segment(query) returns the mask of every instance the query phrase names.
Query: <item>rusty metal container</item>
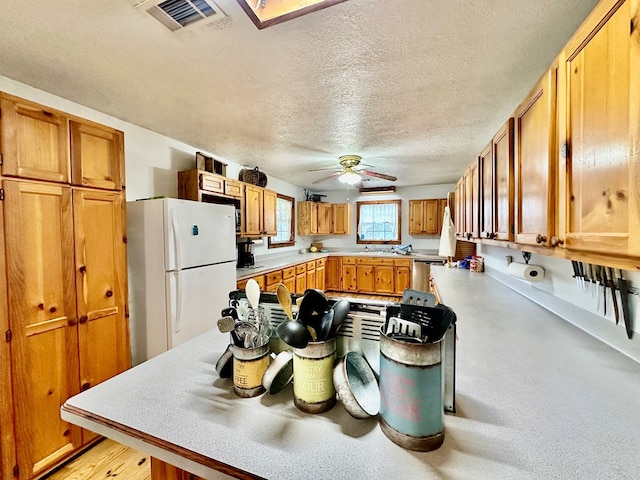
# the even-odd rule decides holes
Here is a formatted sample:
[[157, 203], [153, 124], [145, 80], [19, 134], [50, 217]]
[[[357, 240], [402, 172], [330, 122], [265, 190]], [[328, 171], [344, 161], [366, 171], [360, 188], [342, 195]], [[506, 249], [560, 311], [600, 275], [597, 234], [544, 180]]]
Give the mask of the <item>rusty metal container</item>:
[[258, 396], [265, 392], [262, 382], [263, 375], [270, 363], [270, 354], [269, 342], [264, 345], [253, 348], [245, 348], [234, 345], [232, 346], [233, 356], [233, 375], [234, 391], [238, 396], [247, 398]]
[[443, 376], [442, 367], [442, 339], [432, 343], [415, 343], [387, 336], [381, 328], [380, 341], [380, 376], [379, 381], [381, 401], [380, 410], [380, 426], [385, 435], [395, 443], [406, 449], [418, 451], [429, 451], [439, 448], [444, 440]]
[[325, 412], [331, 409], [336, 403], [336, 394], [333, 382], [333, 370], [336, 354], [336, 346], [335, 337], [325, 341], [317, 342], [310, 342], [305, 348], [293, 350], [293, 382], [294, 404], [301, 411], [312, 414]]

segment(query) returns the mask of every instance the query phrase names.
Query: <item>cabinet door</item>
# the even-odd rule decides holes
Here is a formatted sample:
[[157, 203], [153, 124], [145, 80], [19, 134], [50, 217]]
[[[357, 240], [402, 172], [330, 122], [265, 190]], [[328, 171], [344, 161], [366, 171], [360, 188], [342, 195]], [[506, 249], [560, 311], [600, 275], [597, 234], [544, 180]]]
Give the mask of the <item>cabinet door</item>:
[[345, 235], [349, 235], [350, 231], [350, 218], [349, 213], [350, 211], [349, 204], [332, 204], [332, 233], [338, 235], [338, 234]]
[[74, 275], [72, 209], [70, 188], [57, 185], [11, 181], [4, 181], [5, 198], [2, 203], [4, 207], [6, 254], [8, 259], [8, 291], [9, 325], [12, 331], [11, 354], [17, 461], [22, 475], [29, 478], [67, 456], [82, 445], [80, 429], [60, 419], [59, 409], [66, 399], [79, 392], [78, 337]]
[[332, 208], [331, 204], [327, 203], [317, 203], [317, 234], [323, 235], [327, 235], [331, 233], [332, 221]]
[[440, 228], [440, 222], [442, 218], [439, 211], [439, 199], [428, 199], [423, 201], [424, 205], [424, 212], [425, 216], [423, 233], [430, 235], [435, 235], [439, 232]]
[[245, 198], [244, 207], [245, 211], [244, 220], [244, 235], [249, 236], [261, 236], [263, 230], [262, 225], [263, 197], [262, 188], [251, 185], [245, 185]]
[[312, 288], [313, 289], [317, 288], [316, 283], [316, 270], [314, 269], [312, 270], [307, 270], [307, 274], [306, 287], [308, 289]]
[[560, 88], [565, 98], [559, 115], [563, 120], [560, 131], [565, 159], [562, 166], [566, 203], [561, 206], [566, 213], [561, 229], [566, 229], [565, 244], [567, 249], [632, 257], [640, 257], [640, 198], [640, 117], [640, 48], [638, 40], [640, 9], [638, 2], [629, 0], [625, 2], [602, 2], [597, 16], [592, 16], [569, 44], [561, 59]]
[[374, 292], [380, 294], [394, 294], [394, 267], [390, 265], [386, 265], [382, 266], [375, 266], [375, 287]]
[[295, 293], [302, 294], [304, 293], [307, 288], [307, 277], [306, 272], [295, 275], [297, 276], [296, 277], [295, 286]]
[[456, 184], [455, 195], [456, 200], [455, 205], [455, 211], [454, 220], [456, 235], [458, 237], [464, 237], [465, 232], [466, 204], [465, 193], [464, 189], [465, 183], [465, 178], [463, 175]]
[[341, 257], [333, 257], [331, 256], [327, 258], [326, 265], [326, 286], [327, 291], [334, 290], [341, 290], [342, 286], [341, 280], [342, 270]]
[[366, 292], [371, 293], [375, 292], [376, 283], [374, 273], [374, 265], [358, 265], [356, 275], [356, 284], [358, 292]]
[[[73, 192], [76, 276], [81, 389], [85, 390], [129, 368], [131, 363], [128, 337], [128, 322], [126, 317], [127, 279], [123, 202], [120, 193], [99, 191], [77, 190]], [[85, 432], [91, 437], [93, 433]]]
[[516, 145], [515, 174], [515, 241], [522, 244], [541, 245], [548, 245], [554, 228], [554, 204], [556, 159], [555, 124], [556, 100], [556, 69], [552, 68], [538, 83], [528, 97], [518, 108], [515, 115]]
[[480, 179], [479, 204], [480, 234], [481, 238], [494, 238], [495, 234], [494, 215], [494, 168], [493, 143], [490, 143], [481, 153], [479, 159], [479, 173]]
[[[442, 226], [443, 224], [445, 207], [447, 207], [450, 201], [446, 198], [444, 199], [438, 199], [438, 222], [437, 235], [440, 235], [442, 232]], [[450, 213], [452, 220], [453, 218], [454, 212], [452, 211], [452, 207], [450, 207]], [[450, 193], [448, 194], [451, 196], [454, 194]], [[453, 200], [451, 203], [453, 204]]]
[[493, 138], [494, 172], [495, 193], [494, 208], [494, 219], [495, 233], [494, 238], [501, 240], [513, 240], [513, 221], [514, 215], [513, 210], [514, 188], [514, 121], [511, 117], [507, 122], [498, 132]]
[[467, 169], [465, 173], [465, 184], [464, 188], [465, 196], [465, 230], [464, 235], [466, 239], [479, 238], [479, 182], [478, 161], [476, 158]]
[[325, 266], [321, 266], [321, 267], [316, 268], [315, 280], [317, 289], [324, 291], [326, 287], [326, 277]]
[[284, 278], [283, 283], [288, 290], [293, 293], [296, 292], [296, 278], [295, 276], [290, 278]]
[[404, 266], [395, 266], [394, 269], [394, 292], [397, 294], [402, 294], [405, 289], [411, 288], [411, 268]]
[[424, 220], [426, 216], [425, 209], [425, 203], [421, 200], [409, 200], [409, 233], [412, 235], [420, 235], [424, 233]]
[[341, 290], [346, 291], [357, 291], [358, 287], [356, 265], [350, 264], [342, 264], [342, 276], [341, 283], [342, 287]]
[[72, 180], [74, 185], [113, 190], [121, 190], [124, 186], [123, 174], [124, 166], [123, 133], [114, 129], [96, 124], [74, 121], [70, 121]]
[[277, 236], [277, 193], [270, 190], [263, 190], [263, 234], [266, 236]]
[[302, 202], [298, 202], [297, 221], [297, 229], [299, 235], [315, 235], [317, 232], [317, 203], [308, 201], [304, 201]]
[[2, 94], [0, 106], [2, 113], [0, 133], [0, 143], [2, 150], [2, 175], [13, 176], [65, 183], [69, 183], [70, 177], [68, 119], [59, 112], [28, 101]]

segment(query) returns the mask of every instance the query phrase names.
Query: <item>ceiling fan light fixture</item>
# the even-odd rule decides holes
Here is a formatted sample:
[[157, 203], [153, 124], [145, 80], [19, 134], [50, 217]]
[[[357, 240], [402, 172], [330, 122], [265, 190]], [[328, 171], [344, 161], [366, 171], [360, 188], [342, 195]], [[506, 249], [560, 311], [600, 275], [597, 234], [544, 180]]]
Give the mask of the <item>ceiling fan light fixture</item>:
[[358, 183], [361, 179], [360, 175], [352, 171], [348, 171], [338, 176], [338, 180], [342, 183], [350, 185], [354, 185]]

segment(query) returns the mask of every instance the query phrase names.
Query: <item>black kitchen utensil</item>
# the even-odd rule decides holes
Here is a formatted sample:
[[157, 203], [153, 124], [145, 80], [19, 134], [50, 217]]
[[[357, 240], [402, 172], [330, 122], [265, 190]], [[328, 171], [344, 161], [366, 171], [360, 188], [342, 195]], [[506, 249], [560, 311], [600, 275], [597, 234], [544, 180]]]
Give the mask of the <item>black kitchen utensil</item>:
[[310, 325], [317, 333], [320, 328], [320, 323], [328, 307], [328, 300], [325, 294], [321, 290], [315, 289], [308, 289], [305, 292], [298, 310], [297, 320], [306, 326]]
[[351, 306], [350, 302], [346, 299], [340, 299], [331, 307], [334, 313], [332, 322], [328, 338], [334, 337], [342, 324], [347, 317], [350, 310], [351, 310]]
[[577, 261], [571, 261], [574, 273], [574, 277], [576, 281], [576, 284], [579, 289], [581, 288], [580, 278], [580, 274]]
[[319, 329], [317, 332], [317, 337], [318, 341], [324, 341], [329, 339], [330, 332], [333, 321], [335, 311], [333, 309], [329, 309], [322, 318], [320, 324]]
[[608, 281], [610, 289], [611, 289], [612, 301], [616, 323], [617, 326], [619, 323], [619, 313], [618, 309], [616, 289], [614, 281], [614, 273], [612, 268], [608, 267]]
[[276, 329], [276, 333], [280, 339], [284, 341], [288, 345], [294, 348], [305, 348], [312, 339], [311, 335], [304, 324], [290, 319], [279, 324]]
[[222, 317], [228, 316], [234, 319], [234, 320], [238, 320], [238, 315], [237, 311], [235, 307], [229, 307], [224, 309], [220, 312]]
[[607, 286], [607, 275], [606, 268], [602, 266], [600, 266], [601, 279], [603, 287], [603, 293], [604, 313], [605, 317], [607, 313], [607, 298], [606, 294]]
[[618, 284], [620, 292], [621, 298], [623, 316], [625, 324], [626, 332], [628, 339], [632, 339], [631, 318], [629, 308], [629, 298], [628, 285], [627, 281], [623, 277], [622, 269], [620, 271], [620, 275], [618, 279]]

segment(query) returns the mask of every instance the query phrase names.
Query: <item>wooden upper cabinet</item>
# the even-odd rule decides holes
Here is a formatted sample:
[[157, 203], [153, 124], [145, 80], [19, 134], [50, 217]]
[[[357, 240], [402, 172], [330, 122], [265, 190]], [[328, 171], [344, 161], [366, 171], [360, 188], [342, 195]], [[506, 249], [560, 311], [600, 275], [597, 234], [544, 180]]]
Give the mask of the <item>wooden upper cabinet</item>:
[[68, 117], [58, 111], [44, 107], [35, 103], [2, 93], [0, 102], [1, 116], [1, 131], [2, 175], [19, 177], [64, 183], [69, 183], [70, 179], [69, 148], [69, 136]]
[[332, 234], [341, 235], [350, 235], [350, 204], [346, 203], [340, 204], [332, 204]]
[[5, 198], [1, 205], [4, 210], [6, 256], [12, 260], [8, 264], [8, 302], [10, 314], [13, 400], [17, 462], [22, 476], [30, 479], [81, 446], [81, 429], [60, 419], [59, 410], [66, 399], [79, 392], [78, 339], [76, 324], [76, 300], [75, 296], [72, 209], [70, 187], [53, 184], [4, 180], [1, 184], [5, 191]]
[[492, 140], [494, 160], [494, 218], [495, 232], [494, 239], [509, 241], [513, 240], [514, 222], [514, 211], [513, 207], [514, 197], [514, 119], [510, 118], [496, 134]]
[[302, 201], [297, 203], [297, 230], [299, 235], [316, 235], [318, 232], [318, 203], [309, 201]]
[[263, 197], [262, 188], [251, 185], [245, 185], [244, 212], [244, 235], [249, 236], [261, 236], [263, 229], [262, 225]]
[[409, 200], [409, 234], [414, 235], [436, 235], [440, 233], [442, 216], [441, 205], [441, 199], [419, 199], [419, 200]]
[[478, 160], [479, 176], [479, 206], [480, 234], [481, 238], [494, 238], [495, 234], [494, 213], [494, 202], [495, 198], [494, 189], [494, 168], [493, 143], [489, 143], [481, 153]]
[[560, 188], [566, 201], [560, 203], [559, 240], [563, 240], [567, 249], [629, 257], [640, 257], [640, 114], [640, 7], [637, 1], [602, 1], [560, 55], [559, 92], [561, 100], [559, 115], [559, 141], [561, 148]]
[[109, 127], [87, 122], [70, 120], [72, 181], [73, 185], [112, 190], [120, 190], [124, 188], [124, 168], [123, 133]]
[[275, 191], [264, 189], [263, 192], [263, 235], [268, 236], [273, 236], [277, 235], [277, 194]]
[[454, 221], [456, 236], [459, 237], [464, 237], [465, 233], [465, 224], [466, 210], [465, 193], [464, 189], [465, 185], [465, 178], [463, 175], [456, 184], [455, 195], [455, 208]]
[[536, 85], [524, 102], [516, 109], [515, 118], [515, 234], [514, 238], [517, 243], [548, 246], [554, 231], [555, 188], [556, 178], [555, 173], [557, 164], [556, 145], [556, 67], [550, 69]]
[[327, 203], [317, 203], [317, 234], [322, 235], [326, 235], [331, 234], [332, 224], [332, 208], [331, 204]]
[[465, 219], [464, 223], [465, 227], [464, 237], [468, 240], [472, 238], [479, 238], [479, 232], [479, 175], [478, 160], [476, 158], [466, 170], [464, 176], [465, 212]]

